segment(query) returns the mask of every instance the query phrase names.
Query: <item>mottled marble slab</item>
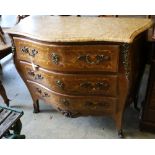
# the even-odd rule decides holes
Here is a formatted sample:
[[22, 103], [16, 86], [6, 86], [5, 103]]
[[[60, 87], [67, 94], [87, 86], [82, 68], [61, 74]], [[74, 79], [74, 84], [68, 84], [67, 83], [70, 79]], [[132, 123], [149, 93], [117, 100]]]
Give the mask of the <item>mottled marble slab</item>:
[[7, 30], [8, 33], [13, 34], [17, 34], [22, 35], [33, 38], [39, 40], [51, 42], [80, 42], [99, 41], [122, 42], [128, 43], [132, 43], [132, 42], [137, 35], [151, 27], [153, 23], [151, 19], [135, 18], [125, 18], [103, 17], [84, 17], [68, 16], [64, 17], [60, 16], [30, 16], [21, 21], [18, 25], [13, 28], [9, 30]]

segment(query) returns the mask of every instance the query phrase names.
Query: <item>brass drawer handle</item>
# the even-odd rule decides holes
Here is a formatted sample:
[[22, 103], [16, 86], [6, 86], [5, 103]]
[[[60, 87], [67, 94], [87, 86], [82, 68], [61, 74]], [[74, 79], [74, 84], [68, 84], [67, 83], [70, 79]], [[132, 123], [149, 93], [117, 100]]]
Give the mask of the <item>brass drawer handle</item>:
[[91, 82], [83, 82], [85, 83], [81, 83], [80, 86], [81, 87], [83, 88], [92, 89], [93, 86]]
[[50, 96], [47, 92], [43, 92], [42, 97], [50, 97]]
[[102, 63], [102, 62], [110, 60], [110, 56], [106, 55], [96, 55], [95, 59], [96, 57], [96, 61], [92, 61], [90, 56], [88, 55], [82, 55], [78, 57], [78, 60], [86, 62], [88, 64], [97, 64], [95, 65]]
[[29, 54], [29, 56], [35, 57], [35, 55], [39, 52], [35, 49], [31, 49], [25, 46], [21, 48], [21, 52], [28, 54]]
[[72, 112], [68, 110], [64, 110], [59, 107], [57, 108], [59, 112], [60, 111], [63, 115], [67, 117], [74, 118], [78, 117], [80, 114], [79, 112]]
[[109, 107], [109, 103], [107, 102], [97, 102], [95, 103], [90, 101], [86, 101], [85, 104], [86, 107], [103, 107], [108, 108]]
[[45, 78], [40, 74], [36, 74], [34, 78], [36, 80], [41, 80]]
[[56, 84], [59, 88], [64, 89], [64, 83], [60, 80], [56, 80]]
[[94, 90], [107, 90], [110, 86], [110, 84], [106, 81], [102, 82], [98, 82], [94, 84], [91, 82], [85, 82], [80, 84], [80, 87], [87, 89]]
[[33, 49], [32, 49], [30, 53], [29, 51], [29, 55], [33, 57], [35, 57], [35, 55], [39, 52], [37, 50]]
[[59, 57], [60, 56], [55, 53], [52, 53], [51, 56], [52, 61], [54, 64], [58, 64], [60, 59]]
[[100, 90], [107, 89], [111, 86], [109, 84], [106, 80], [105, 82], [98, 82], [94, 85], [96, 85], [96, 89]]
[[21, 48], [21, 52], [25, 53], [29, 53], [29, 48], [24, 46], [24, 47]]
[[29, 75], [35, 80], [41, 80], [45, 78], [40, 74], [35, 74], [35, 72], [31, 70], [29, 70], [28, 72], [28, 76]]
[[60, 102], [66, 106], [69, 106], [70, 102], [69, 104], [69, 100], [65, 99], [61, 99], [61, 101]]
[[50, 97], [50, 96], [47, 92], [43, 92], [40, 88], [36, 88], [36, 91], [43, 97]]

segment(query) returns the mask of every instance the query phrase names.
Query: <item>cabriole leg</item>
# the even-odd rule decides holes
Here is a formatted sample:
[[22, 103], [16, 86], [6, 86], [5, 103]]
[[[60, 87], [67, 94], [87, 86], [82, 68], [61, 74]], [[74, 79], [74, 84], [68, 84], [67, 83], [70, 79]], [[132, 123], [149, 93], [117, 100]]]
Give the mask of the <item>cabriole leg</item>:
[[118, 112], [120, 113], [116, 114], [115, 118], [115, 122], [118, 134], [118, 138], [124, 138], [123, 129], [122, 128], [123, 120], [122, 122], [123, 118], [123, 112]]
[[120, 139], [124, 138], [123, 130], [121, 129], [119, 129], [118, 132], [118, 138], [122, 138]]
[[34, 110], [33, 112], [35, 113], [39, 113], [40, 112], [39, 105], [39, 100], [37, 99], [38, 100], [33, 100], [33, 104]]

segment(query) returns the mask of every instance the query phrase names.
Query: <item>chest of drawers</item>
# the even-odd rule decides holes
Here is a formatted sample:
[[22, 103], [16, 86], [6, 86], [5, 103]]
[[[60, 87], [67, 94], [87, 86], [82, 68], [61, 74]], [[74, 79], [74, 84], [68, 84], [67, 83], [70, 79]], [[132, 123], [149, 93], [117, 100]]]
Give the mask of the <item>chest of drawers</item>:
[[40, 16], [36, 16], [32, 17], [29, 17], [14, 28], [8, 31], [13, 40], [15, 49], [14, 60], [17, 69], [27, 86], [33, 99], [34, 111], [39, 113], [39, 98], [50, 104], [56, 109], [66, 116], [71, 117], [94, 115], [100, 116], [105, 115], [111, 116], [115, 121], [119, 136], [122, 136], [122, 123], [125, 106], [133, 99], [135, 92], [135, 86], [140, 77], [140, 69], [143, 69], [145, 50], [144, 45], [146, 36], [145, 32], [152, 24], [151, 20], [145, 19], [129, 19], [109, 18], [87, 17], [62, 17]]

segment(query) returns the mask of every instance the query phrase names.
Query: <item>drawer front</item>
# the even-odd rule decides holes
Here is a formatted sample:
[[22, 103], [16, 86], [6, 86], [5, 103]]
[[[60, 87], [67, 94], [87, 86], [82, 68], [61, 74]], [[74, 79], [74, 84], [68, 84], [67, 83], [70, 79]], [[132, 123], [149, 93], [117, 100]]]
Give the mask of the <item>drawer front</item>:
[[24, 60], [41, 66], [42, 67], [50, 70], [59, 71], [73, 71], [71, 72], [78, 71], [104, 71], [117, 72], [118, 70], [118, 65], [119, 45], [52, 45], [34, 42], [34, 41], [24, 39], [14, 38], [14, 40], [16, 48], [16, 58], [20, 60]]
[[42, 68], [33, 69], [32, 65], [30, 63], [26, 63], [21, 61], [20, 64], [21, 69], [22, 67], [22, 71], [26, 79], [34, 81], [43, 85], [54, 91], [65, 94], [71, 94], [76, 95], [80, 94], [89, 95], [96, 95], [96, 94], [100, 95], [111, 96], [112, 97], [117, 95], [117, 76], [115, 75], [111, 75], [91, 74], [63, 74], [49, 71]]
[[88, 96], [72, 96], [59, 94], [51, 91], [34, 82], [30, 81], [28, 81], [28, 86], [30, 90], [30, 92], [35, 93], [35, 94], [38, 98], [42, 99], [46, 102], [52, 104], [54, 108], [55, 108], [62, 112], [62, 113], [66, 111], [66, 112], [70, 112], [74, 114], [85, 115], [89, 115], [97, 114], [101, 115], [106, 114], [113, 114], [116, 110], [116, 100], [115, 98], [96, 96], [98, 97]]

